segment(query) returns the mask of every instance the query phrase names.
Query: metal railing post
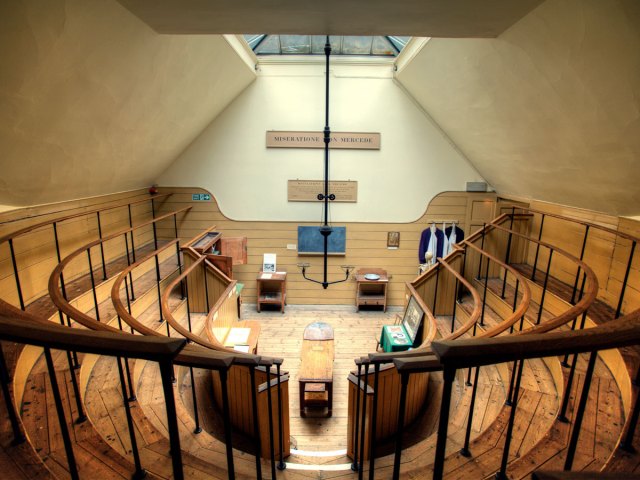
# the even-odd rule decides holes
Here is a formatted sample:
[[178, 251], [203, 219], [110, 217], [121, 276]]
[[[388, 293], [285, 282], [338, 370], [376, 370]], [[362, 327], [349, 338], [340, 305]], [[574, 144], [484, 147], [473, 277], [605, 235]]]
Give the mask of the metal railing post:
[[[125, 233], [124, 235], [126, 252], [127, 264], [128, 267], [132, 266], [131, 265], [131, 261], [129, 251], [127, 234]], [[135, 300], [133, 285], [132, 271], [130, 271], [129, 274], [129, 282], [131, 290], [131, 300]], [[126, 281], [126, 275], [125, 277], [125, 283]]]
[[[568, 406], [571, 391], [578, 359], [578, 355], [574, 354], [569, 374], [567, 380], [567, 382], [562, 402], [561, 409], [558, 415], [558, 420], [564, 423], [568, 423], [569, 419], [566, 417], [566, 413]], [[587, 315], [587, 311], [584, 311], [582, 317], [580, 326], [580, 330], [584, 328]]]
[[226, 450], [228, 476], [229, 480], [235, 480], [235, 474], [232, 441], [232, 435], [230, 417], [230, 412], [228, 394], [228, 370], [223, 368], [219, 372], [220, 377], [222, 394], [223, 414], [224, 433]]
[[536, 248], [536, 252], [533, 265], [531, 279], [533, 281], [535, 281], [535, 277], [536, 273], [538, 257], [539, 257], [540, 243], [542, 236], [545, 217], [545, 214], [542, 214], [541, 218], [540, 231], [539, 229], [538, 242]]
[[[519, 286], [519, 280], [520, 279], [516, 278], [516, 283], [514, 293], [514, 298], [512, 308], [512, 312], [515, 312], [517, 307], [517, 302]], [[513, 333], [514, 329], [514, 324], [512, 324], [510, 328], [510, 333]]]
[[[460, 274], [464, 278], [466, 267], [467, 250], [466, 249], [462, 251], [463, 259], [462, 266]], [[461, 303], [462, 297], [462, 292], [463, 288], [462, 284], [459, 284], [459, 288], [457, 291], [457, 298]]]
[[51, 353], [49, 348], [45, 348], [44, 352], [56, 410], [60, 426], [61, 432], [69, 469], [69, 473], [72, 479], [73, 480], [79, 480], [79, 476], [76, 462], [72, 446], [70, 435], [56, 376], [54, 365], [52, 358]]
[[478, 384], [479, 374], [479, 368], [481, 367], [476, 367], [475, 372], [474, 381], [470, 403], [469, 412], [466, 430], [464, 443], [462, 448], [459, 453], [465, 457], [470, 457], [471, 453], [469, 449], [470, 438], [472, 426], [475, 402]]
[[512, 438], [513, 427], [517, 405], [522, 374], [524, 362], [524, 359], [519, 361], [518, 371], [515, 388], [513, 395], [511, 410], [505, 438], [505, 446], [504, 446], [500, 470], [496, 473], [495, 478], [498, 480], [505, 480], [508, 478], [506, 474], [510, 445]]
[[17, 290], [20, 308], [24, 311], [25, 309], [25, 305], [20, 281], [15, 253], [13, 244], [13, 240], [11, 237], [8, 241], [10, 250], [10, 255], [11, 257], [14, 274]]
[[207, 274], [206, 265], [203, 261], [203, 272], [204, 278], [205, 294], [206, 308], [206, 312], [208, 313], [210, 309], [210, 303], [209, 296], [208, 281]]
[[443, 371], [443, 376], [444, 382], [442, 394], [441, 407], [437, 436], [435, 456], [433, 468], [433, 480], [442, 480], [444, 469], [445, 454], [449, 417], [451, 398], [451, 394], [452, 386], [455, 375], [455, 368], [445, 367]]
[[487, 262], [486, 266], [485, 277], [483, 297], [483, 301], [480, 320], [479, 324], [480, 326], [484, 326], [484, 320], [485, 312], [486, 300], [488, 285], [488, 279], [490, 263], [490, 259], [491, 258], [487, 257]]
[[[586, 280], [586, 274], [583, 274], [583, 278], [579, 295], [579, 297], [578, 302], [582, 299], [585, 284]], [[569, 356], [568, 352], [561, 361], [561, 365], [566, 368], [569, 368], [568, 360]], [[573, 319], [572, 323], [571, 330], [574, 331], [577, 323], [577, 316]], [[583, 317], [582, 325], [584, 326], [585, 321]], [[581, 329], [583, 328], [582, 326]]]
[[281, 364], [279, 361], [276, 365], [278, 401], [278, 421], [279, 429], [278, 434], [279, 456], [279, 461], [277, 467], [280, 471], [286, 469], [286, 465], [284, 461], [284, 421], [282, 415], [282, 403], [280, 369]]
[[380, 364], [376, 362], [374, 366], [374, 385], [373, 400], [371, 418], [370, 444], [369, 471], [369, 480], [373, 480], [375, 472], [375, 455], [374, 446], [376, 442], [377, 412], [378, 396], [379, 378]]
[[89, 269], [89, 273], [91, 281], [93, 295], [96, 317], [96, 321], [100, 321], [99, 307], [97, 297], [96, 291], [95, 280], [93, 275], [93, 271], [92, 264], [90, 248], [88, 248], [87, 253]]
[[[579, 264], [577, 271], [571, 297], [570, 303], [573, 304], [575, 303], [575, 296], [577, 292], [577, 287], [579, 280], [581, 270], [581, 266]], [[583, 240], [580, 257], [580, 261], [583, 261], [588, 236], [590, 225], [586, 225], [585, 234]]]
[[564, 467], [564, 471], [568, 471], [571, 470], [579, 437], [582, 422], [587, 401], [591, 382], [597, 357], [597, 352], [595, 351], [590, 353], [589, 361], [585, 375], [580, 401], [575, 416], [575, 420], [568, 447]]
[[153, 233], [154, 241], [154, 249], [156, 250], [158, 249], [157, 232], [157, 228], [155, 220], [152, 224]]
[[256, 478], [262, 478], [261, 463], [261, 455], [260, 434], [258, 418], [257, 396], [255, 374], [255, 365], [249, 365], [250, 383], [252, 402], [252, 411], [254, 427], [255, 449]]
[[451, 327], [451, 333], [453, 333], [455, 328], [455, 319], [456, 315], [457, 303], [456, 293], [458, 290], [459, 285], [459, 281], [457, 277], [456, 276], [455, 285], [454, 295], [453, 302], [452, 316]]
[[174, 480], [184, 480], [184, 474], [181, 453], [180, 439], [177, 418], [176, 406], [173, 388], [173, 365], [171, 361], [164, 360], [159, 362], [161, 377], [165, 399], [169, 436]]
[[365, 424], [366, 414], [366, 410], [368, 387], [368, 381], [369, 365], [368, 361], [363, 361], [362, 363], [364, 367], [364, 384], [363, 401], [361, 422], [360, 449], [360, 462], [358, 471], [359, 473], [358, 479], [363, 480], [364, 457], [365, 435], [366, 428]]
[[273, 414], [272, 398], [271, 385], [271, 367], [267, 365], [267, 403], [268, 407], [269, 427], [269, 436], [270, 456], [271, 478], [276, 479], [275, 452], [274, 435]]
[[435, 318], [436, 314], [436, 306], [438, 289], [439, 277], [440, 266], [439, 262], [436, 266], [436, 272], [435, 285], [433, 303], [433, 307], [432, 312]]
[[193, 369], [191, 366], [189, 367], [191, 383], [192, 397], [194, 408], [194, 416], [195, 426], [194, 433], [197, 434], [201, 433], [202, 431], [199, 421], [198, 405], [197, 400], [196, 389], [193, 371]]
[[[480, 250], [484, 251], [485, 235], [486, 227], [486, 223], [483, 222], [482, 234], [481, 239], [481, 243]], [[482, 260], [483, 257], [482, 252], [479, 252], [480, 259], [479, 260], [478, 271], [477, 276], [477, 280], [480, 280], [481, 276]]]
[[356, 362], [358, 369], [356, 389], [355, 422], [354, 426], [353, 439], [353, 461], [351, 467], [351, 471], [358, 471], [358, 434], [359, 426], [360, 404], [360, 392], [361, 372], [362, 364], [360, 359], [357, 359]]
[[401, 389], [399, 403], [398, 422], [396, 431], [395, 450], [393, 472], [392, 480], [399, 480], [400, 476], [400, 468], [402, 449], [402, 440], [404, 428], [404, 424], [406, 409], [406, 401], [409, 379], [409, 373], [401, 372], [400, 376], [401, 378]]
[[549, 253], [548, 263], [544, 281], [540, 304], [536, 322], [536, 325], [539, 325], [542, 315], [547, 288], [552, 259], [553, 253], [554, 251], [550, 248]]
[[[121, 362], [121, 357], [116, 357], [122, 394], [122, 398], [126, 416], [131, 445], [131, 449], [134, 461], [135, 468], [135, 472], [132, 479], [140, 479], [145, 477], [147, 472], [142, 467], [136, 438], [134, 425], [127, 396], [127, 392], [124, 375]], [[127, 360], [125, 357], [125, 363]]]
[[104, 246], [102, 240], [102, 232], [100, 216], [100, 211], [96, 212], [97, 216], [98, 235], [100, 242], [101, 259], [102, 263], [103, 276], [103, 280], [107, 279], [106, 265], [104, 251]]
[[[160, 315], [159, 321], [160, 323], [164, 321], [162, 309], [162, 297], [160, 285], [161, 278], [160, 277], [160, 270], [158, 256], [157, 252], [154, 256], [155, 261], [156, 279], [158, 299], [159, 317]], [[169, 322], [167, 322], [167, 336], [170, 337]]]
[[630, 254], [625, 273], [618, 304], [616, 311], [615, 318], [619, 318], [622, 309], [623, 301], [625, 293], [629, 275], [633, 260], [636, 243], [635, 239], [632, 243]]
[[[509, 263], [510, 254], [512, 242], [512, 233], [510, 230], [508, 237], [508, 241], [506, 250], [505, 261], [505, 265], [508, 265]], [[508, 271], [505, 267], [501, 296], [502, 300], [505, 298], [505, 294], [507, 279], [507, 275]], [[512, 207], [512, 212], [511, 216], [510, 229], [511, 231], [513, 229], [513, 225], [515, 213], [515, 207]]]

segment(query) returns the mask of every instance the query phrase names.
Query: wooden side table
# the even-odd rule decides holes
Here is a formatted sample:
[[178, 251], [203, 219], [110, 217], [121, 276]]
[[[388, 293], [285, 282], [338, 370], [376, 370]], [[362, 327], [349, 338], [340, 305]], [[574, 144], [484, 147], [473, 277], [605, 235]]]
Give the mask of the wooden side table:
[[[363, 268], [356, 271], [355, 278], [357, 283], [356, 294], [356, 307], [359, 312], [361, 306], [381, 306], [386, 313], [387, 299], [387, 294], [388, 278], [386, 270], [378, 268]], [[366, 277], [372, 275], [380, 277], [374, 280]]]
[[286, 304], [286, 272], [261, 272], [257, 278], [257, 311], [260, 312], [262, 304], [280, 305], [281, 312], [284, 313], [284, 309]]

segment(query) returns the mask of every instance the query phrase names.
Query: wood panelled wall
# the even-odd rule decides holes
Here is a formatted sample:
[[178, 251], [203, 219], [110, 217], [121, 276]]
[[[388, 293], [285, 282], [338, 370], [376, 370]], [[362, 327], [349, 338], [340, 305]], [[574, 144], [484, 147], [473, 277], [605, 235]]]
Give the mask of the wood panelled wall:
[[[287, 250], [287, 244], [297, 244], [297, 225], [318, 225], [318, 223], [235, 221], [224, 216], [213, 197], [209, 202], [192, 202], [192, 193], [209, 193], [197, 188], [161, 188], [160, 193], [174, 193], [162, 206], [162, 212], [191, 205], [193, 209], [183, 220], [179, 219], [178, 224], [181, 238], [186, 241], [213, 224], [226, 237], [246, 236], [248, 240], [248, 264], [234, 266], [233, 277], [245, 285], [242, 294], [245, 302], [256, 303], [256, 277], [261, 268], [264, 253], [277, 253], [277, 270], [288, 272], [287, 285], [287, 303], [292, 304], [354, 304], [356, 284], [353, 280], [332, 286], [325, 290], [320, 286], [304, 280], [295, 264], [302, 262], [313, 264], [307, 271], [312, 278], [322, 278], [322, 264], [321, 257], [298, 256], [296, 250]], [[399, 306], [405, 304], [405, 282], [413, 280], [418, 272], [418, 249], [421, 232], [429, 226], [429, 221], [456, 220], [467, 236], [494, 217], [495, 193], [444, 192], [433, 199], [422, 218], [410, 223], [372, 223], [358, 222], [336, 223], [347, 227], [347, 256], [329, 258], [329, 280], [342, 278], [343, 273], [339, 266], [345, 263], [359, 267], [378, 267], [386, 269], [390, 276], [388, 304]], [[400, 231], [400, 247], [395, 250], [387, 249], [387, 235], [389, 231]], [[159, 229], [159, 234], [173, 239], [173, 225]], [[318, 204], [318, 217], [321, 208]]]
[[[58, 262], [56, 254], [53, 226], [49, 225], [25, 234], [14, 240], [14, 247], [21, 285], [26, 304], [46, 293], [48, 280], [52, 270]], [[141, 200], [150, 197], [144, 189], [127, 192], [79, 200], [14, 210], [0, 214], [0, 235], [5, 235], [17, 230], [49, 220], [78, 213]], [[86, 243], [98, 239], [98, 226], [96, 213], [63, 221], [57, 225], [61, 259]], [[18, 307], [18, 299], [9, 246], [7, 242], [0, 246], [0, 294], [4, 300]], [[128, 209], [127, 205], [101, 213], [100, 220], [103, 237], [129, 227]], [[65, 280], [70, 281], [88, 271], [87, 255], [82, 255], [65, 267]], [[151, 219], [151, 201], [132, 205], [132, 217], [134, 226]], [[106, 243], [104, 249], [105, 261], [124, 255], [124, 238], [118, 238]], [[151, 225], [135, 231], [136, 248], [150, 242], [153, 237]], [[101, 269], [101, 256], [99, 247], [93, 247], [91, 253], [94, 270]]]

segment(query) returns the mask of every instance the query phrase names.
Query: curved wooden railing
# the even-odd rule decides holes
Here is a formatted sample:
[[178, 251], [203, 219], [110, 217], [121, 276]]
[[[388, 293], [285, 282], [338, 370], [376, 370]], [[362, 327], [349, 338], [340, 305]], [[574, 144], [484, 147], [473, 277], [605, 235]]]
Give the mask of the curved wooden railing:
[[548, 321], [535, 326], [528, 330], [531, 333], [542, 333], [550, 331], [569, 322], [585, 312], [596, 298], [598, 292], [599, 284], [596, 276], [591, 267], [576, 257], [567, 252], [548, 243], [536, 239], [504, 227], [498, 224], [499, 218], [487, 226], [487, 228], [493, 228], [504, 231], [508, 233], [545, 247], [564, 256], [564, 257], [573, 262], [576, 266], [581, 268], [585, 276], [584, 289], [581, 293], [579, 301], [563, 313]]
[[117, 314], [119, 318], [127, 324], [134, 330], [143, 335], [160, 336], [164, 335], [138, 321], [130, 312], [131, 306], [131, 300], [129, 294], [129, 285], [125, 285], [125, 294], [127, 298], [127, 305], [126, 309], [122, 301], [121, 294], [123, 283], [127, 281], [127, 278], [131, 278], [133, 271], [141, 265], [153, 259], [163, 251], [174, 245], [179, 245], [179, 239], [175, 239], [144, 256], [143, 258], [130, 265], [122, 271], [115, 280], [111, 289], [111, 299]]
[[[508, 317], [498, 324], [479, 333], [477, 336], [484, 337], [491, 337], [496, 336], [504, 332], [514, 326], [517, 321], [523, 318], [530, 305], [531, 295], [531, 291], [525, 278], [519, 272], [489, 253], [478, 247], [469, 240], [464, 240], [461, 244], [476, 251], [505, 270], [511, 272], [513, 276], [517, 279], [518, 284], [522, 285], [523, 293], [522, 299], [518, 305]], [[518, 292], [516, 289], [514, 296], [517, 302], [517, 296]], [[485, 283], [489, 280], [485, 278]]]
[[[152, 201], [152, 217], [154, 214], [154, 201], [161, 198], [167, 198], [173, 194], [169, 193], [167, 194], [157, 194], [150, 197], [132, 202], [125, 203], [77, 213], [51, 219], [31, 225], [22, 228], [4, 235], [0, 237], [0, 246], [6, 242], [9, 246], [10, 254], [16, 285], [20, 308], [25, 311], [25, 304], [20, 279], [17, 261], [14, 248], [14, 240], [21, 236], [47, 226], [53, 226], [53, 231], [56, 254], [58, 262], [61, 260], [57, 225], [62, 222], [76, 218], [95, 215], [97, 216], [97, 221], [98, 233], [101, 238], [101, 225], [100, 214], [115, 209], [127, 207], [130, 227], [133, 227], [133, 219], [131, 209], [132, 206]], [[103, 256], [105, 252], [101, 252]]]
[[[527, 208], [520, 206], [514, 206], [511, 215], [515, 217], [515, 211], [521, 211], [541, 215], [540, 228], [538, 234], [539, 238], [542, 238], [545, 217], [551, 217], [559, 219], [563, 221], [585, 226], [585, 230], [580, 260], [583, 260], [588, 237], [591, 229], [599, 230], [631, 242], [629, 253], [619, 295], [614, 318], [619, 317], [622, 312], [622, 307], [630, 274], [636, 248], [640, 240], [637, 236], [594, 223], [569, 217], [564, 215], [556, 214], [535, 209]], [[535, 273], [537, 262], [537, 253], [536, 258], [533, 263], [533, 269]]]
[[[193, 332], [188, 328], [184, 328], [174, 317], [169, 305], [169, 299], [172, 293], [182, 282], [186, 280], [189, 274], [196, 270], [196, 268], [203, 265], [205, 278], [210, 271], [214, 275], [224, 275], [208, 262], [205, 256], [199, 256], [195, 251], [191, 250], [195, 259], [191, 265], [184, 269], [182, 273], [169, 284], [165, 290], [162, 297], [162, 304], [163, 314], [165, 319], [173, 329], [186, 338], [204, 347], [223, 351], [228, 350], [216, 339], [214, 335], [208, 335], [208, 327], [207, 334], [208, 340]], [[207, 320], [212, 317], [214, 313], [218, 311], [219, 305], [227, 299], [228, 293], [232, 293], [235, 288], [236, 281], [230, 280], [225, 276], [229, 283], [224, 292], [217, 300], [207, 313]], [[205, 321], [205, 329], [208, 325], [208, 321]], [[183, 249], [183, 254], [187, 252]]]
[[[71, 305], [67, 299], [65, 294], [64, 273], [64, 268], [81, 254], [87, 251], [88, 259], [90, 264], [89, 275], [91, 277], [92, 287], [95, 293], [95, 288], [91, 263], [90, 249], [95, 246], [100, 245], [107, 241], [112, 240], [124, 235], [131, 234], [135, 230], [150, 225], [154, 225], [158, 222], [176, 216], [180, 213], [184, 213], [189, 211], [192, 207], [187, 207], [165, 214], [131, 228], [125, 229], [93, 241], [77, 249], [65, 257], [54, 269], [49, 277], [48, 288], [51, 299], [58, 308], [67, 315], [88, 328], [93, 328], [86, 324], [88, 316]], [[96, 312], [100, 311], [97, 300], [94, 294], [94, 300]], [[129, 256], [128, 250], [125, 256]]]

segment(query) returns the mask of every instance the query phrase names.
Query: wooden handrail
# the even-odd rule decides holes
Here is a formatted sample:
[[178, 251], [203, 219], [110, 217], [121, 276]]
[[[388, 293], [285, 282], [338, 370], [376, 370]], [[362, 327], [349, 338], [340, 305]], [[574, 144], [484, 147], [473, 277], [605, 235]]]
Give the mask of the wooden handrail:
[[[457, 271], [446, 262], [443, 258], [438, 259], [439, 264], [452, 273], [471, 293], [473, 300], [474, 306], [468, 321], [458, 329], [443, 339], [454, 340], [470, 330], [480, 317], [481, 313], [481, 301], [480, 296], [476, 289]], [[453, 293], [457, 296], [457, 292]]]
[[460, 243], [477, 251], [509, 272], [518, 279], [523, 289], [523, 297], [517, 309], [506, 319], [499, 324], [482, 332], [477, 336], [486, 337], [492, 337], [500, 334], [508, 329], [518, 321], [525, 313], [528, 309], [530, 304], [531, 294], [530, 288], [525, 277], [512, 267], [506, 264], [489, 253], [467, 240]]
[[[640, 243], [640, 238], [634, 236], [630, 234], [594, 223], [569, 217], [560, 214], [550, 213], [535, 209], [527, 208], [529, 207], [515, 206], [516, 210], [526, 211], [571, 222], [601, 230], [637, 243]], [[505, 215], [511, 215], [509, 212]]]
[[126, 335], [111, 332], [73, 329], [51, 322], [33, 322], [25, 329], [25, 319], [6, 315], [0, 313], [0, 338], [15, 342], [62, 350], [73, 351], [101, 355], [131, 357], [155, 361], [174, 358], [186, 344], [185, 339], [172, 339], [164, 337], [154, 337]]
[[167, 287], [162, 295], [161, 306], [164, 318], [174, 330], [175, 330], [186, 338], [204, 347], [215, 350], [225, 351], [224, 347], [219, 342], [213, 343], [198, 336], [192, 333], [187, 329], [181, 326], [174, 318], [168, 306], [169, 297], [174, 288], [191, 272], [202, 263], [206, 261], [206, 257], [198, 255], [196, 259], [189, 267], [183, 270], [182, 274], [172, 281]]
[[171, 192], [166, 194], [160, 194], [140, 200], [134, 202], [130, 202], [108, 207], [78, 213], [52, 219], [29, 226], [23, 228], [7, 234], [0, 236], [0, 244], [1, 244], [9, 240], [30, 232], [39, 228], [71, 219], [87, 215], [91, 215], [105, 211], [146, 202], [154, 199], [171, 196]]
[[[174, 215], [190, 210], [191, 206], [160, 216], [133, 227], [121, 231], [91, 242], [77, 249], [65, 257], [54, 269], [49, 277], [48, 286], [49, 294], [54, 304], [70, 317], [87, 327], [93, 329], [117, 330], [98, 322], [97, 323], [102, 326], [88, 326], [85, 322], [89, 321], [91, 325], [95, 320], [71, 306], [63, 297], [59, 287], [59, 281], [66, 265], [72, 261], [78, 255], [96, 245], [139, 228], [149, 225]], [[91, 276], [94, 273], [90, 272]]]
[[165, 245], [147, 255], [141, 259], [130, 265], [119, 274], [112, 285], [111, 294], [112, 303], [119, 317], [135, 330], [144, 335], [162, 335], [140, 322], [128, 312], [122, 303], [120, 295], [120, 291], [122, 283], [128, 274], [134, 270], [138, 266], [148, 261], [164, 250], [178, 242], [178, 239], [174, 239]]
[[549, 244], [515, 231], [509, 229], [498, 224], [494, 221], [486, 226], [488, 227], [499, 229], [554, 250], [581, 267], [587, 279], [584, 293], [579, 302], [563, 313], [553, 319], [521, 332], [515, 334], [530, 334], [547, 332], [567, 323], [586, 311], [596, 298], [598, 291], [599, 283], [595, 274], [591, 268], [587, 264], [564, 250]]
[[518, 335], [488, 338], [459, 339], [455, 341], [433, 341], [432, 348], [443, 365], [458, 368], [496, 364], [518, 360], [597, 351], [640, 344], [640, 308], [631, 313], [619, 318], [592, 328], [579, 330], [549, 332], [542, 334]]

